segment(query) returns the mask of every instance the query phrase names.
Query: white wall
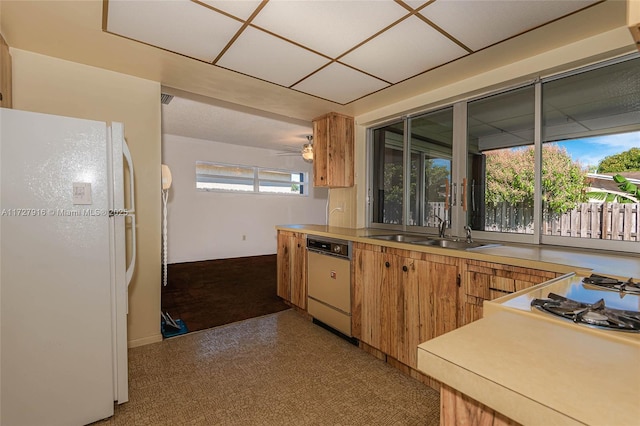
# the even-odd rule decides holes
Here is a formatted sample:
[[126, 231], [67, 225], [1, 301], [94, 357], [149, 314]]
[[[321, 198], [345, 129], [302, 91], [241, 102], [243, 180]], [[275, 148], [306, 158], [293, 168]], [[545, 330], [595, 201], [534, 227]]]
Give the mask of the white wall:
[[[305, 171], [312, 177], [312, 165], [304, 162], [299, 156], [278, 156], [276, 151], [248, 147], [163, 134], [162, 162], [170, 167], [173, 181], [169, 194], [168, 211], [168, 263], [174, 263], [270, 254], [276, 253], [277, 247], [275, 226], [285, 224], [326, 224], [327, 189], [310, 189], [310, 195], [306, 197], [258, 194], [245, 194], [199, 191], [195, 189], [195, 164], [197, 160]], [[244, 234], [247, 240], [241, 239]]]

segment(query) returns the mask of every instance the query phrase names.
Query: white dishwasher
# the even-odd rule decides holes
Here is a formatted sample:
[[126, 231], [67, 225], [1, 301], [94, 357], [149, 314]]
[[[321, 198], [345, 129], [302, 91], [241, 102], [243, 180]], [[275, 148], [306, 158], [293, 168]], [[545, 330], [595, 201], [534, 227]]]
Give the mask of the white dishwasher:
[[351, 242], [323, 237], [307, 236], [307, 257], [308, 313], [315, 319], [349, 337], [353, 336], [351, 330], [351, 253], [352, 249]]

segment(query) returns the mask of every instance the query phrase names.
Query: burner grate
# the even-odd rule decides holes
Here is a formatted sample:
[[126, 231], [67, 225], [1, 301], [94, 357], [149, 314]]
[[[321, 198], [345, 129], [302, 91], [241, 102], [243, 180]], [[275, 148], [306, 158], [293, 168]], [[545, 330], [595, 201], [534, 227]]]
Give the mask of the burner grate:
[[625, 282], [612, 278], [595, 274], [593, 274], [589, 277], [585, 277], [582, 281], [583, 283], [595, 286], [609, 290], [616, 291], [623, 293], [627, 293], [640, 294], [640, 283], [634, 282], [631, 277]]
[[531, 306], [543, 311], [547, 312], [574, 322], [596, 327], [601, 328], [620, 331], [640, 332], [640, 312], [606, 308], [604, 298], [593, 304], [585, 303], [569, 299], [554, 293], [549, 293], [547, 299], [535, 299], [531, 301]]

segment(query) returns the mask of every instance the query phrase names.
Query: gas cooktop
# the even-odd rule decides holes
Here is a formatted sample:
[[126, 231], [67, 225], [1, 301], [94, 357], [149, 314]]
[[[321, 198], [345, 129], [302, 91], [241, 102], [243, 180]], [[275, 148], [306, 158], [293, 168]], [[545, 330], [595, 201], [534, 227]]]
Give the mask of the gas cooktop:
[[608, 308], [603, 298], [594, 303], [586, 303], [570, 299], [550, 292], [547, 299], [533, 299], [530, 305], [543, 311], [575, 322], [606, 329], [622, 331], [640, 332], [640, 312]]
[[617, 279], [599, 275], [593, 274], [589, 277], [582, 278], [583, 283], [592, 285], [601, 288], [613, 291], [617, 291], [623, 293], [627, 293], [640, 294], [640, 283], [635, 283], [631, 278], [626, 281], [621, 281]]
[[[556, 322], [588, 332], [596, 333], [635, 344], [640, 344], [640, 294], [629, 290], [628, 281], [623, 291], [592, 284], [597, 277], [585, 277], [572, 274], [567, 275], [536, 286], [532, 288], [485, 303], [485, 310], [487, 314], [504, 309], [517, 311]], [[619, 281], [615, 280], [618, 286]]]

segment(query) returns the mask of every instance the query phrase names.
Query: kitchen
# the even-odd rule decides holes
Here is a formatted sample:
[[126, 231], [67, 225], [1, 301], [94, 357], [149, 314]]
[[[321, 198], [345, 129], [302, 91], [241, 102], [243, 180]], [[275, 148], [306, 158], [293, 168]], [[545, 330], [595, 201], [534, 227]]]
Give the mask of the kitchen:
[[[627, 26], [623, 2], [606, 2], [590, 10], [586, 16], [575, 16], [565, 25], [558, 24], [550, 30], [536, 34], [553, 44], [534, 52], [520, 47], [515, 39], [508, 43], [508, 52], [491, 49], [480, 52], [485, 62], [470, 67], [465, 63], [436, 70], [428, 81], [406, 82], [396, 88], [398, 93], [379, 93], [368, 99], [343, 107], [318, 99], [304, 103], [305, 95], [262, 82], [244, 79], [222, 69], [213, 77], [198, 79], [194, 77], [209, 72], [211, 67], [100, 32], [102, 17], [102, 2], [86, 2], [80, 5], [3, 2], [1, 7], [2, 33], [12, 49], [14, 107], [71, 116], [96, 116], [124, 122], [129, 138], [139, 141], [130, 148], [138, 169], [139, 263], [130, 295], [129, 338], [131, 347], [161, 341], [157, 318], [159, 305], [160, 261], [157, 255], [160, 251], [160, 195], [156, 185], [160, 180], [160, 162], [161, 117], [157, 100], [164, 85], [240, 103], [255, 90], [265, 90], [253, 106], [288, 116], [304, 117], [307, 121], [333, 110], [355, 116], [359, 124], [356, 130], [356, 171], [364, 170], [364, 123], [373, 122], [401, 111], [410, 111], [457, 95], [500, 85], [541, 69], [561, 69], [630, 52], [633, 48]], [[342, 213], [336, 212], [330, 218], [330, 225], [360, 228], [364, 223], [364, 211], [349, 207], [364, 204], [364, 173], [359, 172], [357, 187], [330, 191], [330, 210], [343, 205], [350, 209]], [[126, 63], [135, 64], [139, 70], [128, 72]], [[579, 36], [579, 28], [588, 32]], [[567, 31], [577, 33], [563, 34], [562, 27]], [[89, 30], [85, 20], [90, 20]]]

